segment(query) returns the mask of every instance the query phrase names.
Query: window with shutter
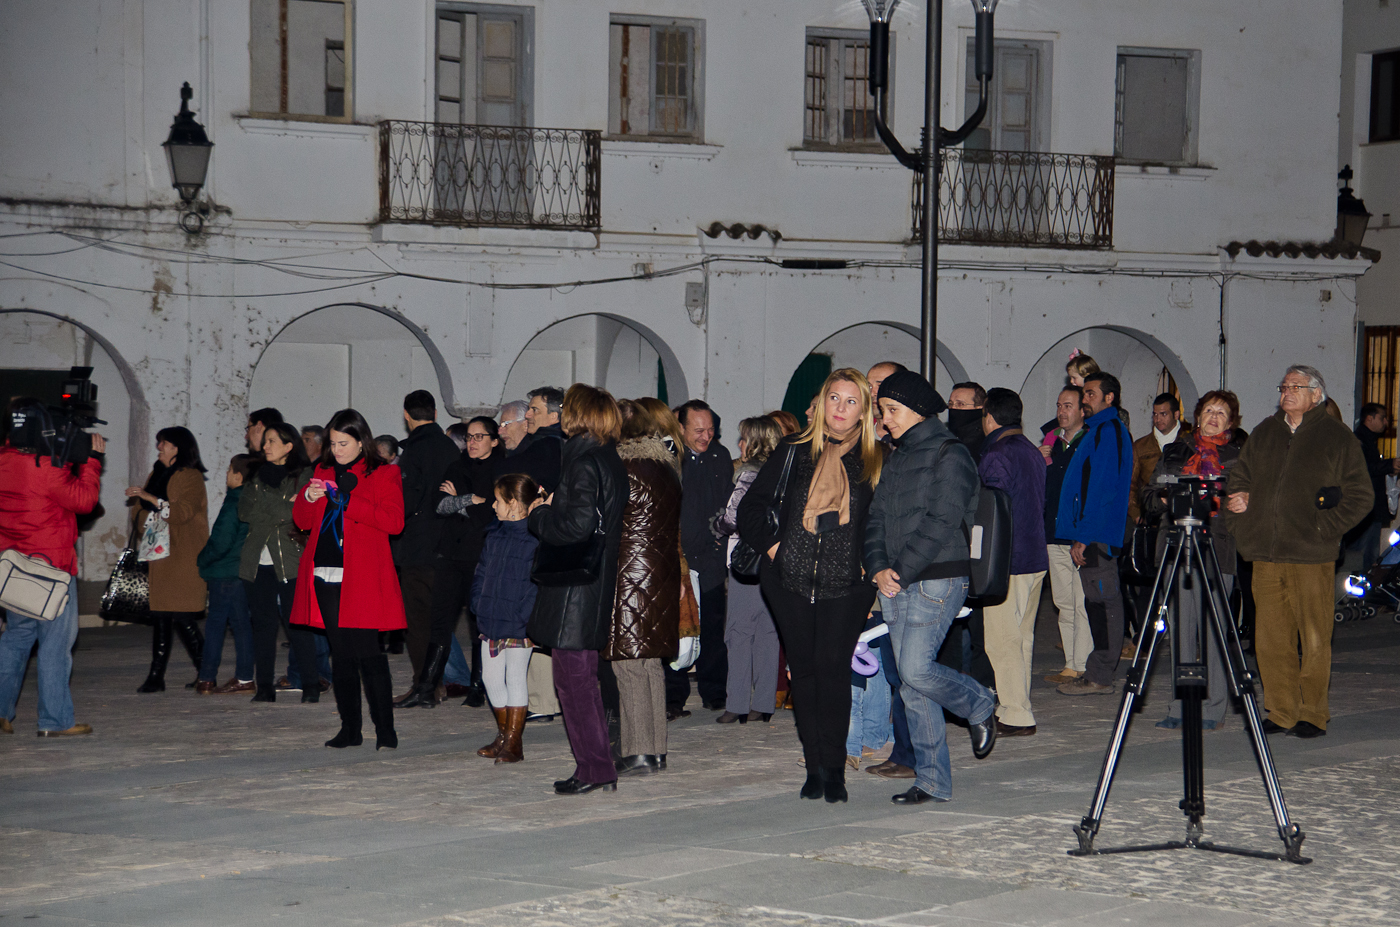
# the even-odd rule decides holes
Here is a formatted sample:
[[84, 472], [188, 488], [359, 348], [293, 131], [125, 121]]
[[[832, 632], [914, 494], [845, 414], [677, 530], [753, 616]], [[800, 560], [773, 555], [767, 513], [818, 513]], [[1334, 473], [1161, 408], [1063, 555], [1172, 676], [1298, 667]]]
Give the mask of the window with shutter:
[[703, 21], [681, 20], [614, 15], [610, 22], [609, 75], [609, 135], [616, 137], [647, 138], [697, 142], [703, 139]]
[[[965, 143], [964, 148], [1027, 152], [1047, 150], [1049, 135], [1049, 74], [1051, 42], [1013, 40], [996, 40], [994, 50], [993, 75], [987, 112], [980, 126]], [[974, 39], [969, 38], [967, 44], [965, 86], [965, 112], [970, 115], [978, 106], [979, 88], [975, 75]]]
[[869, 42], [868, 33], [808, 28], [806, 41], [804, 97], [804, 147], [885, 150], [877, 137], [874, 123], [875, 103], [868, 84]]
[[1194, 165], [1197, 161], [1197, 124], [1199, 109], [1199, 51], [1175, 49], [1119, 48], [1117, 58], [1115, 121], [1115, 155], [1120, 161], [1175, 166]]
[[250, 110], [251, 114], [345, 122], [352, 117], [353, 53], [351, 46], [352, 0], [250, 0]]

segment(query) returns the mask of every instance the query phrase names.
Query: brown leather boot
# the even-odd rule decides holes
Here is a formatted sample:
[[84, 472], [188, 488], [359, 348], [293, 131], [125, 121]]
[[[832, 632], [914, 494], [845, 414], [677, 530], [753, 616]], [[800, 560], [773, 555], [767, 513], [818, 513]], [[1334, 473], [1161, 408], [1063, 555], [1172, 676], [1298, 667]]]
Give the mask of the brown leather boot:
[[498, 725], [498, 733], [496, 738], [492, 743], [481, 748], [476, 752], [480, 756], [490, 758], [498, 757], [506, 736], [507, 708], [492, 708]]
[[523, 760], [522, 734], [528, 710], [528, 706], [512, 706], [505, 709], [506, 719], [504, 737], [504, 741], [496, 757], [496, 763], [515, 763]]

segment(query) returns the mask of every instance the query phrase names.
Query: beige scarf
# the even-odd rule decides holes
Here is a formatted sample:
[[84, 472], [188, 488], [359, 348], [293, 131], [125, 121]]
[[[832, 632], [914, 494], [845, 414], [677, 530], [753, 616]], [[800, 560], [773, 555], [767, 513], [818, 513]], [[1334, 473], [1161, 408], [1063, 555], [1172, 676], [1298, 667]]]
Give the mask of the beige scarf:
[[815, 535], [818, 516], [833, 511], [839, 513], [839, 525], [850, 524], [850, 488], [846, 469], [842, 461], [843, 456], [855, 446], [861, 431], [857, 427], [842, 443], [835, 443], [835, 438], [829, 438], [818, 459], [810, 486], [802, 520], [803, 528]]

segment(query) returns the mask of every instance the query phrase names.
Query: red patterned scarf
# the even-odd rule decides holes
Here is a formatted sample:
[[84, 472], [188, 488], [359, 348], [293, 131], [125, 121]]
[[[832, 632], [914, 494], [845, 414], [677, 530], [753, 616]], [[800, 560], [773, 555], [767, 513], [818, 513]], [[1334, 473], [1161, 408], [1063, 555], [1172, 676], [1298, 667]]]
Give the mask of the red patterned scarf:
[[1193, 434], [1195, 453], [1183, 468], [1184, 475], [1211, 478], [1219, 477], [1223, 472], [1218, 449], [1227, 442], [1232, 434], [1227, 430], [1215, 436], [1205, 436], [1198, 430]]

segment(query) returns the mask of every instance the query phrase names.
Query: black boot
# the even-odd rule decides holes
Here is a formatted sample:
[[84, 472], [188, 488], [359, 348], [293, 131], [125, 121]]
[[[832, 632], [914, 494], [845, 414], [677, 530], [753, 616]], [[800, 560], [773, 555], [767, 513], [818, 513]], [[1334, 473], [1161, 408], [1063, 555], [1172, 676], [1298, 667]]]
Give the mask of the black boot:
[[359, 666], [370, 716], [376, 730], [376, 750], [384, 747], [397, 748], [398, 742], [393, 723], [393, 704], [392, 681], [387, 656], [381, 654], [377, 657], [359, 661]]
[[196, 669], [196, 680], [186, 685], [186, 688], [193, 688], [197, 681], [198, 673], [202, 667], [204, 644], [204, 638], [194, 618], [187, 614], [179, 614], [172, 618], [173, 629], [180, 638]]
[[844, 781], [844, 766], [837, 767], [822, 767], [820, 771], [824, 798], [827, 803], [848, 802], [848, 793]]
[[276, 702], [276, 690], [274, 684], [260, 684], [256, 687], [255, 694], [250, 701], [254, 702]]
[[142, 685], [137, 689], [138, 693], [152, 693], [165, 691], [165, 674], [170, 654], [172, 639], [172, 620], [169, 615], [156, 616], [152, 629], [152, 660], [148, 676]]
[[341, 724], [339, 733], [326, 743], [326, 747], [341, 748], [363, 744], [360, 677], [360, 669], [357, 660], [332, 658], [332, 687]]
[[[480, 649], [479, 645], [471, 647], [471, 674], [467, 692], [462, 705], [470, 707], [483, 707], [486, 702], [486, 692], [483, 682]], [[469, 632], [473, 641], [477, 640], [476, 622], [468, 611]]]
[[398, 704], [400, 708], [420, 707], [425, 708], [435, 708], [438, 703], [436, 691], [441, 681], [449, 654], [449, 647], [440, 644], [430, 643], [425, 654], [423, 666], [415, 683], [414, 689], [404, 701]]

